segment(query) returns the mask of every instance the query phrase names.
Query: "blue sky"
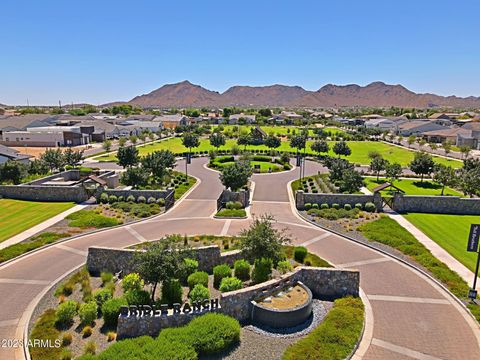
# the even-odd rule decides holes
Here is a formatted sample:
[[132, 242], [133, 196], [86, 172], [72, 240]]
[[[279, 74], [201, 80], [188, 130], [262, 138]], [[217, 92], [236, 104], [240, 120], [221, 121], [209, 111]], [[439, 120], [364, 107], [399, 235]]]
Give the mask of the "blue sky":
[[267, 85], [277, 83], [301, 86], [309, 90], [315, 90], [328, 83], [342, 84], [355, 83], [364, 85], [377, 80], [395, 84], [400, 83], [413, 91], [437, 93], [443, 95], [480, 96], [480, 28], [478, 24], [479, 0], [409, 0], [395, 1], [385, 0], [289, 1], [285, 0], [199, 1], [154, 1], [92, 0], [70, 1], [2, 0], [0, 28], [0, 103], [17, 104], [44, 104], [79, 102], [101, 103], [119, 100], [127, 100], [165, 84], [186, 80], [221, 92], [233, 85]]

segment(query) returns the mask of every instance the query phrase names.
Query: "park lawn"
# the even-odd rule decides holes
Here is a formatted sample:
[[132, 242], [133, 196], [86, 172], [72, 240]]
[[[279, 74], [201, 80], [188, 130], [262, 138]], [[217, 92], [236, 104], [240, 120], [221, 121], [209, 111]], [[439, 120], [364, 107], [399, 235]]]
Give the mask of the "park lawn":
[[[283, 170], [283, 168], [279, 165], [271, 162], [257, 161], [250, 161], [250, 165], [251, 165], [253, 169], [255, 165], [259, 165], [260, 167], [260, 172], [263, 173], [268, 173], [268, 172], [270, 168], [272, 172], [278, 172]], [[222, 168], [233, 164], [236, 162], [226, 162], [222, 163], [216, 163], [217, 167]]]
[[0, 202], [0, 242], [1, 242], [32, 227], [74, 206], [74, 203], [42, 202], [23, 201], [19, 200], [1, 199]]
[[403, 216], [409, 221], [459, 261], [473, 272], [475, 269], [477, 254], [466, 251], [468, 237], [471, 224], [480, 224], [480, 216], [466, 215], [432, 214], [422, 213], [410, 213]]
[[[425, 180], [422, 182], [418, 179], [399, 179], [394, 182], [394, 185], [404, 191], [406, 195], [441, 195], [442, 186], [434, 182]], [[373, 177], [365, 177], [364, 180], [367, 188], [372, 191], [376, 187], [381, 184], [385, 183], [388, 180], [380, 177], [378, 181]], [[444, 195], [457, 196], [463, 197], [463, 194], [449, 187], [445, 187]], [[389, 191], [381, 191], [382, 195], [389, 195]]]
[[[351, 149], [352, 154], [346, 158], [352, 163], [366, 165], [370, 163], [370, 159], [367, 155], [372, 151], [377, 151], [381, 153], [385, 159], [391, 162], [395, 162], [399, 163], [403, 166], [407, 166], [414, 159], [414, 152], [406, 149], [381, 142], [369, 141], [347, 141], [348, 145]], [[139, 155], [143, 156], [154, 151], [161, 150], [169, 150], [176, 154], [182, 154], [188, 150], [183, 146], [181, 136], [170, 139], [154, 143], [139, 147]], [[200, 139], [200, 146], [191, 150], [195, 152], [215, 150], [207, 138]], [[436, 162], [458, 168], [462, 166], [462, 161], [451, 160], [439, 157], [433, 157]], [[282, 141], [280, 147], [274, 150], [285, 152], [296, 152], [296, 149], [291, 148], [288, 141]], [[227, 150], [232, 148], [236, 144], [236, 140], [229, 138], [224, 146], [219, 147], [219, 150]], [[115, 161], [115, 154], [101, 156], [95, 159], [101, 161]], [[247, 150], [269, 150], [265, 145], [248, 145]], [[307, 141], [307, 154], [314, 155], [309, 146], [315, 141]], [[332, 149], [335, 142], [329, 141], [330, 148], [329, 155], [336, 156]], [[240, 150], [245, 147], [239, 146]]]

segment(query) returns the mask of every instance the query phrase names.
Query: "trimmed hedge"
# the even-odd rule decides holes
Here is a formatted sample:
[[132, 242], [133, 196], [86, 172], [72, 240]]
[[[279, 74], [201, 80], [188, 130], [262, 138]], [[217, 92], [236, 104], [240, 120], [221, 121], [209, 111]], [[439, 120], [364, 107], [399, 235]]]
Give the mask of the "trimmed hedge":
[[271, 259], [268, 259], [262, 258], [260, 259], [256, 259], [254, 264], [254, 268], [252, 274], [252, 279], [254, 283], [260, 283], [269, 280], [272, 270], [273, 263]]
[[232, 273], [232, 271], [228, 264], [220, 264], [222, 265], [218, 265], [213, 268], [214, 282], [214, 287], [217, 288], [219, 287], [221, 282], [223, 278], [230, 277]]
[[95, 301], [91, 301], [86, 303], [81, 304], [78, 312], [82, 324], [88, 325], [92, 323], [97, 317], [98, 313], [98, 309], [97, 304]]
[[105, 324], [112, 327], [117, 325], [118, 317], [120, 313], [120, 307], [129, 305], [126, 299], [122, 297], [123, 298], [113, 298], [108, 300], [103, 304], [101, 309]]
[[221, 292], [227, 292], [237, 290], [243, 288], [243, 284], [241, 280], [235, 277], [226, 277], [221, 280], [221, 281], [219, 289]]
[[176, 279], [171, 279], [170, 281], [162, 283], [162, 296], [161, 301], [163, 304], [167, 303], [170, 307], [175, 303], [182, 303], [182, 299], [183, 291], [180, 281]]
[[71, 300], [67, 300], [59, 305], [56, 311], [56, 321], [61, 324], [67, 324], [73, 321], [74, 316], [77, 314], [78, 304], [76, 301]]
[[299, 246], [294, 248], [294, 260], [300, 263], [303, 263], [308, 253], [308, 249], [302, 246]]
[[191, 302], [196, 302], [206, 300], [210, 298], [210, 294], [209, 289], [204, 286], [200, 284], [197, 284], [191, 291], [188, 296]]
[[193, 289], [195, 285], [200, 284], [206, 287], [208, 287], [208, 274], [205, 272], [201, 271], [197, 271], [192, 274], [188, 276], [187, 282], [190, 289]]
[[251, 266], [248, 262], [248, 261], [242, 259], [240, 260], [235, 261], [234, 266], [234, 276], [243, 281], [246, 281], [250, 279], [250, 276]]

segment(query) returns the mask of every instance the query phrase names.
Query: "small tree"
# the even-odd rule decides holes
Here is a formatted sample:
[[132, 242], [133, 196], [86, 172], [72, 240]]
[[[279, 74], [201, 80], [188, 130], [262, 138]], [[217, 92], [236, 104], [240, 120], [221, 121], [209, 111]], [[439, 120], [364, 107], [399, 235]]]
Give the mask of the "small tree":
[[239, 161], [227, 166], [222, 169], [222, 173], [220, 175], [220, 179], [222, 183], [228, 190], [229, 187], [232, 191], [236, 191], [247, 184], [249, 179], [252, 174], [251, 166], [249, 161]]
[[291, 242], [291, 239], [286, 235], [284, 230], [276, 230], [273, 226], [275, 220], [272, 215], [264, 214], [259, 217], [254, 217], [253, 221], [249, 228], [242, 231], [241, 236], [240, 246], [246, 259], [253, 263], [255, 259], [262, 258], [271, 259], [275, 265], [280, 261], [284, 259], [283, 246]]
[[435, 151], [438, 147], [436, 143], [431, 142], [430, 144], [429, 142], [429, 146], [432, 151]]
[[[189, 149], [189, 153], [188, 156], [192, 156], [191, 155], [192, 148], [197, 148], [200, 144], [200, 142], [197, 134], [187, 132], [183, 134], [182, 141], [183, 146], [184, 146]], [[185, 159], [186, 180], [187, 178], [188, 180], [188, 159]]]
[[264, 144], [270, 149], [272, 149], [280, 147], [281, 143], [281, 139], [273, 135], [270, 135], [265, 139]]
[[327, 141], [323, 140], [318, 140], [313, 143], [310, 145], [311, 150], [315, 152], [320, 156], [321, 153], [328, 153], [329, 149], [330, 149], [328, 144]]
[[445, 187], [448, 186], [453, 185], [456, 181], [455, 172], [453, 168], [442, 164], [437, 164], [434, 166], [433, 179], [434, 181], [441, 185], [442, 185], [441, 196], [442, 194], [443, 196]]
[[125, 147], [120, 147], [117, 152], [118, 164], [124, 168], [131, 167], [138, 164], [139, 162], [138, 149], [134, 146], [129, 146]]
[[448, 155], [450, 153], [452, 145], [449, 141], [446, 141], [442, 143], [442, 145], [446, 155]]
[[141, 161], [142, 165], [146, 172], [152, 174], [154, 181], [158, 184], [162, 184], [164, 176], [168, 173], [170, 169], [174, 167], [176, 162], [174, 154], [169, 150], [161, 150], [159, 151], [155, 151], [143, 157]]
[[127, 141], [127, 138], [123, 137], [120, 137], [118, 141], [120, 147], [126, 146], [125, 145]]
[[345, 170], [342, 175], [342, 180], [340, 184], [340, 191], [350, 193], [354, 193], [358, 191], [363, 185], [363, 178], [359, 172], [351, 168], [346, 170]]
[[26, 173], [24, 165], [14, 161], [8, 161], [3, 164], [0, 164], [0, 183], [6, 182], [7, 183], [12, 183], [16, 185], [21, 183], [21, 180], [25, 173]]
[[377, 182], [379, 179], [379, 175], [381, 171], [385, 170], [387, 163], [387, 161], [380, 155], [375, 157], [371, 160], [370, 167], [370, 171], [374, 171], [372, 172], [376, 173], [377, 178]]
[[148, 185], [149, 175], [148, 171], [142, 167], [130, 167], [125, 171], [123, 172], [120, 179], [121, 183], [127, 186], [131, 186], [135, 189]]
[[334, 144], [333, 149], [334, 153], [340, 157], [341, 155], [348, 156], [351, 154], [351, 150], [348, 145], [345, 141], [341, 141]]
[[102, 146], [105, 151], [109, 152], [111, 149], [112, 145], [112, 141], [108, 139], [107, 139], [103, 142]]
[[294, 135], [296, 136], [292, 136], [290, 140], [290, 147], [294, 148], [296, 149], [297, 157], [300, 150], [305, 148], [306, 146], [306, 137], [305, 137], [301, 135]]
[[391, 184], [393, 184], [393, 182], [399, 178], [402, 173], [402, 166], [398, 163], [393, 163], [391, 164], [387, 163], [386, 166], [385, 171], [386, 177]]
[[209, 139], [211, 145], [213, 146], [218, 150], [219, 147], [225, 145], [226, 142], [225, 137], [223, 134], [219, 133], [215, 133], [211, 135]]
[[40, 159], [50, 168], [50, 172], [56, 169], [61, 170], [65, 164], [65, 159], [61, 149], [48, 149], [41, 155]]
[[76, 167], [82, 162], [83, 158], [83, 150], [76, 151], [70, 148], [67, 148], [64, 153], [64, 158], [65, 164], [70, 166], [72, 167]]
[[475, 167], [468, 170], [464, 169], [460, 172], [460, 186], [465, 195], [472, 197], [477, 194], [480, 190], [480, 167]]
[[410, 164], [410, 168], [414, 173], [422, 175], [421, 176], [421, 182], [423, 182], [424, 175], [426, 175], [430, 174], [433, 170], [435, 164], [432, 158], [432, 156], [424, 152], [419, 152], [415, 153], [414, 159]]
[[246, 146], [250, 144], [250, 140], [251, 140], [249, 135], [247, 134], [241, 134], [237, 139], [237, 144], [240, 146], [244, 146], [244, 151], [246, 151]]
[[407, 140], [409, 147], [411, 147], [411, 145], [415, 143], [416, 139], [417, 138], [413, 135], [410, 135]]
[[129, 138], [129, 139], [132, 144], [136, 144], [138, 140], [138, 137], [135, 135], [131, 135]]
[[466, 145], [463, 145], [459, 147], [461, 153], [463, 154], [463, 158], [466, 159], [467, 159], [471, 151], [471, 147]]

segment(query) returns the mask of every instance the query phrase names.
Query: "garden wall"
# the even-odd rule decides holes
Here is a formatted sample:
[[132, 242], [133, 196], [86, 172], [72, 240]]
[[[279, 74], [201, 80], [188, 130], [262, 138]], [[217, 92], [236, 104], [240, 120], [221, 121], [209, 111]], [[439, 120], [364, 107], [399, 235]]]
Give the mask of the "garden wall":
[[392, 206], [393, 210], [400, 213], [409, 212], [429, 213], [450, 214], [475, 215], [480, 215], [480, 199], [476, 198], [462, 198], [454, 196], [417, 196], [398, 194], [394, 194]]
[[77, 169], [74, 169], [62, 172], [51, 175], [38, 179], [32, 181], [20, 186], [31, 185], [39, 185], [44, 183], [61, 177], [62, 178], [66, 181], [79, 181], [80, 179], [80, 171]]
[[244, 208], [248, 206], [249, 205], [250, 191], [248, 190], [243, 190], [243, 189], [237, 192], [233, 192], [227, 189], [224, 189], [221, 194], [219, 198], [217, 200], [217, 210], [218, 210], [228, 202], [231, 201], [237, 201], [241, 203]]
[[297, 190], [295, 196], [297, 209], [304, 210], [306, 203], [316, 204], [320, 205], [324, 203], [328, 204], [330, 206], [333, 204], [339, 204], [342, 208], [345, 204], [349, 204], [353, 206], [358, 203], [364, 205], [368, 202], [374, 203], [377, 211], [381, 211], [383, 207], [382, 206], [382, 196], [378, 193], [372, 195], [354, 194], [324, 194], [306, 193], [301, 190]]
[[[121, 271], [124, 275], [135, 271], [133, 261], [135, 252], [144, 250], [124, 249], [118, 249], [103, 247], [89, 247], [87, 258], [87, 268], [92, 273], [99, 273], [103, 271], [107, 271], [115, 273]], [[235, 261], [241, 258], [241, 252], [237, 250], [221, 253], [219, 246], [213, 245], [204, 247], [192, 248], [193, 255], [199, 263], [199, 270], [204, 271], [211, 272], [213, 267], [217, 265], [226, 263], [232, 266]]]
[[80, 203], [88, 200], [89, 196], [83, 187], [84, 186], [55, 186], [51, 185], [47, 186], [37, 185], [0, 185], [0, 196], [3, 197], [13, 199], [33, 201], [60, 202], [71, 202]]
[[[215, 311], [234, 317], [242, 323], [250, 323], [252, 307], [251, 301], [260, 297], [265, 296], [279, 289], [299, 281], [303, 282], [312, 292], [313, 296], [320, 299], [331, 300], [349, 295], [358, 296], [359, 292], [359, 271], [355, 270], [303, 267], [298, 267], [292, 272], [282, 276], [282, 278], [273, 280], [239, 290], [221, 294], [220, 301], [220, 308]], [[162, 328], [186, 325], [193, 317], [203, 314], [204, 312], [152, 317], [119, 316], [117, 330], [117, 337], [122, 338], [134, 337], [144, 335], [156, 336]]]

